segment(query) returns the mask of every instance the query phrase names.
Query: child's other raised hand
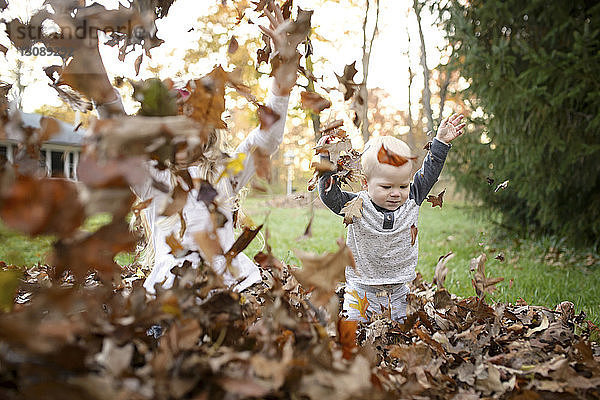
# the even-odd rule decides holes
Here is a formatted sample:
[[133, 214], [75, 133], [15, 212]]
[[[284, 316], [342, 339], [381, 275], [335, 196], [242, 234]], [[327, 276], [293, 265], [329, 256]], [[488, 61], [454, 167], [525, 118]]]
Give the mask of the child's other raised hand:
[[436, 136], [437, 139], [447, 144], [462, 134], [466, 123], [460, 123], [464, 116], [461, 114], [454, 114], [449, 117], [443, 120], [438, 129]]
[[270, 22], [270, 27], [258, 26], [272, 41], [275, 52], [275, 56], [279, 56], [279, 64], [274, 69], [273, 73], [274, 79], [273, 88], [276, 95], [288, 95], [296, 83], [297, 71], [300, 55], [296, 49], [298, 43], [290, 39], [288, 32], [293, 22], [289, 19], [284, 19], [282, 11], [279, 5], [274, 4], [272, 12], [265, 8], [264, 13]]

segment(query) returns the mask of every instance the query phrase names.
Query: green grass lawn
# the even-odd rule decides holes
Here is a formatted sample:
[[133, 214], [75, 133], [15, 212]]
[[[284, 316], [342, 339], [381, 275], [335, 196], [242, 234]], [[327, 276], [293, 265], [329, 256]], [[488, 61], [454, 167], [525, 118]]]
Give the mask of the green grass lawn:
[[[572, 260], [561, 257], [562, 265], [551, 265], [543, 260], [552, 242], [515, 240], [497, 237], [493, 234], [493, 224], [477, 215], [473, 207], [462, 203], [445, 202], [443, 208], [432, 208], [428, 202], [421, 207], [419, 225], [419, 263], [417, 268], [427, 281], [431, 281], [438, 258], [451, 250], [456, 256], [446, 264], [449, 270], [445, 284], [451, 292], [464, 297], [474, 295], [469, 268], [470, 260], [483, 253], [487, 254], [486, 275], [490, 277], [505, 277], [504, 281], [498, 284], [495, 292], [488, 296], [489, 301], [516, 302], [520, 297], [530, 304], [541, 305], [553, 308], [562, 301], [569, 300], [575, 304], [577, 312], [583, 310], [597, 325], [600, 321], [600, 264], [585, 265], [581, 256]], [[270, 245], [275, 256], [291, 264], [300, 264], [292, 250], [301, 249], [318, 253], [337, 250], [336, 239], [345, 234], [345, 229], [341, 218], [326, 209], [315, 209], [315, 216], [312, 226], [313, 237], [307, 240], [299, 240], [310, 218], [310, 210], [302, 208], [270, 208], [264, 199], [252, 198], [244, 202], [243, 207], [257, 224], [263, 222], [268, 214], [262, 233], [268, 232]], [[263, 247], [264, 239], [258, 236], [244, 252], [251, 257]], [[502, 261], [493, 258], [502, 252], [506, 259]]]
[[[474, 295], [469, 270], [470, 260], [485, 252], [488, 257], [485, 270], [488, 276], [506, 278], [497, 287], [496, 293], [488, 297], [489, 301], [515, 302], [520, 297], [528, 303], [554, 308], [562, 300], [570, 300], [575, 304], [577, 312], [584, 310], [597, 325], [600, 321], [600, 264], [583, 257], [570, 257], [568, 250], [559, 258], [559, 262], [551, 263], [544, 260], [549, 248], [558, 246], [550, 240], [523, 241], [495, 236], [492, 222], [478, 216], [473, 207], [460, 202], [445, 202], [443, 208], [433, 208], [426, 202], [421, 208], [419, 226], [419, 260], [418, 269], [427, 281], [431, 281], [438, 258], [451, 250], [456, 256], [447, 263], [449, 270], [446, 280], [446, 285], [450, 291], [460, 296]], [[292, 249], [298, 249], [318, 253], [336, 251], [336, 240], [346, 234], [342, 219], [324, 208], [315, 208], [315, 215], [312, 227], [312, 238], [300, 240], [310, 218], [310, 208], [280, 208], [268, 206], [267, 199], [253, 197], [243, 201], [243, 209], [258, 224], [265, 222], [265, 227], [245, 251], [250, 258], [264, 247], [264, 238], [268, 231], [268, 240], [275, 256], [289, 264], [300, 265]], [[17, 265], [30, 265], [44, 261], [44, 256], [50, 249], [53, 237], [42, 237], [31, 239], [0, 227], [0, 261]], [[86, 222], [86, 229], [93, 230], [110, 221], [110, 217], [100, 215]], [[122, 265], [134, 261], [131, 254], [119, 254], [116, 260]], [[506, 257], [503, 262], [493, 258], [501, 252]]]

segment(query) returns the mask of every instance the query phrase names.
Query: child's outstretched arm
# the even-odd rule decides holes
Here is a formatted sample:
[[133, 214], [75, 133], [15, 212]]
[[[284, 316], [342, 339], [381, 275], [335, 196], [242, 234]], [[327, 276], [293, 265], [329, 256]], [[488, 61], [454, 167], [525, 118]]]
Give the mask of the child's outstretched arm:
[[282, 62], [274, 73], [271, 89], [264, 104], [281, 117], [267, 129], [255, 128], [242, 142], [235, 150], [234, 156], [240, 153], [245, 153], [244, 169], [231, 178], [232, 185], [234, 192], [238, 192], [241, 188], [245, 186], [255, 173], [254, 151], [258, 150], [265, 156], [269, 157], [276, 152], [282, 142], [287, 114], [290, 93], [296, 82], [299, 57], [296, 49], [296, 45], [289, 42], [284, 27], [289, 21], [284, 19], [279, 5], [274, 5], [273, 14], [266, 9], [264, 11], [270, 22], [270, 28], [259, 26], [262, 31], [272, 39], [274, 49], [281, 55]]
[[410, 198], [414, 199], [417, 204], [421, 205], [424, 200], [433, 186], [437, 181], [442, 169], [448, 152], [451, 146], [450, 142], [462, 134], [465, 124], [461, 122], [463, 115], [454, 114], [443, 120], [439, 127], [430, 149], [424, 160], [421, 168], [414, 176], [410, 189]]

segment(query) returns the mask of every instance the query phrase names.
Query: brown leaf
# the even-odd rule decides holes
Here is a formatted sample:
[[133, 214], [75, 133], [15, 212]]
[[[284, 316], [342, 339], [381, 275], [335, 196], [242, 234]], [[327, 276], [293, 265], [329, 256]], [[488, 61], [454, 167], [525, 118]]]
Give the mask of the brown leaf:
[[312, 237], [312, 225], [314, 218], [314, 212], [315, 211], [311, 212], [311, 216], [309, 221], [302, 236], [298, 238], [298, 240], [302, 240], [307, 239]]
[[438, 206], [442, 209], [443, 201], [443, 197], [445, 193], [446, 189], [444, 189], [444, 190], [437, 195], [438, 196], [428, 195], [426, 201], [432, 203], [432, 207]]
[[345, 101], [351, 98], [356, 90], [358, 85], [354, 83], [354, 76], [358, 72], [355, 67], [356, 61], [351, 64], [349, 64], [344, 67], [344, 71], [342, 76], [339, 76], [336, 74], [338, 81], [342, 86], [342, 91], [344, 94], [344, 99]]
[[240, 253], [249, 245], [259, 232], [263, 225], [262, 224], [254, 229], [244, 227], [242, 234], [236, 240], [231, 247], [225, 254], [228, 264]]
[[270, 129], [272, 125], [280, 119], [280, 115], [276, 113], [269, 107], [263, 105], [259, 105], [257, 112], [259, 121], [259, 128], [262, 130], [266, 130]]
[[357, 321], [351, 321], [343, 319], [339, 319], [337, 325], [338, 336], [338, 340], [342, 348], [342, 355], [344, 359], [349, 360], [351, 359], [354, 352], [354, 350], [357, 346], [356, 339], [356, 334], [358, 323]]
[[416, 242], [417, 237], [418, 233], [418, 229], [413, 223], [410, 228], [411, 230], [411, 246], [415, 246], [414, 245]]
[[9, 50], [8, 49], [7, 47], [0, 44], [0, 53], [4, 54], [5, 55], [7, 54], [5, 53]]
[[63, 237], [69, 236], [82, 224], [85, 216], [83, 205], [78, 201], [78, 192], [76, 184], [70, 181], [45, 178], [37, 179], [21, 175], [0, 199], [0, 217], [7, 226], [30, 235], [53, 234]]
[[342, 152], [350, 153], [352, 149], [352, 145], [350, 141], [346, 138], [340, 138], [333, 135], [327, 135], [329, 136], [324, 136], [320, 139], [315, 148], [317, 154], [328, 154], [331, 162], [336, 166]]
[[344, 122], [343, 119], [339, 119], [331, 122], [326, 125], [320, 131], [322, 135], [326, 134], [330, 131], [332, 131], [338, 128], [342, 127]]
[[171, 233], [165, 240], [170, 249], [171, 249], [170, 254], [171, 254], [176, 258], [184, 256], [187, 251], [182, 245], [178, 238], [174, 235], [176, 234]]
[[185, 101], [183, 107], [183, 114], [199, 122], [204, 125], [209, 129], [224, 129], [227, 127], [220, 117], [225, 110], [225, 84], [228, 80], [228, 76], [221, 66], [217, 66], [213, 71], [201, 78], [193, 81], [187, 87], [191, 95]]
[[224, 254], [222, 248], [216, 232], [212, 231], [202, 231], [194, 233], [194, 239], [196, 243], [197, 243], [203, 254], [205, 261], [209, 263], [212, 263], [215, 256]]
[[321, 159], [319, 156], [315, 156], [316, 160], [315, 158], [311, 163], [310, 167], [313, 168], [317, 172], [330, 172], [335, 171], [337, 170], [337, 166], [330, 161], [325, 159]]
[[101, 276], [108, 279], [121, 270], [120, 266], [114, 262], [114, 258], [117, 253], [124, 251], [130, 252], [134, 250], [137, 241], [129, 229], [128, 223], [123, 219], [102, 227], [95, 232], [76, 239], [68, 240], [60, 240], [56, 242], [50, 264], [56, 267], [57, 276], [67, 269], [71, 270], [74, 276], [80, 280], [86, 276], [89, 269], [96, 269]]
[[180, 213], [187, 202], [189, 193], [185, 190], [178, 184], [174, 189], [170, 197], [169, 203], [165, 208], [161, 214], [161, 215], [166, 216], [170, 216], [177, 213]]
[[380, 163], [388, 164], [397, 167], [401, 166], [411, 160], [416, 160], [416, 157], [404, 157], [386, 149], [383, 143], [377, 154], [377, 158]]
[[448, 261], [456, 255], [451, 251], [444, 255], [439, 257], [438, 262], [435, 268], [434, 277], [432, 283], [436, 284], [439, 289], [443, 288], [446, 276], [448, 272], [448, 269], [446, 265]]
[[229, 54], [233, 54], [238, 50], [239, 46], [238, 42], [235, 36], [232, 36], [228, 46], [228, 52]]
[[432, 141], [428, 141], [424, 146], [423, 149], [429, 151], [431, 147], [432, 143]]
[[259, 147], [255, 147], [252, 153], [256, 174], [260, 178], [261, 178], [270, 183], [272, 178], [271, 167], [271, 157], [263, 151]]
[[140, 68], [143, 60], [143, 53], [136, 58], [134, 65], [135, 70], [135, 74], [136, 76], [139, 75]]
[[503, 277], [495, 278], [490, 278], [486, 277], [485, 272], [485, 263], [487, 259], [486, 255], [483, 254], [478, 257], [471, 260], [470, 267], [470, 271], [474, 272], [474, 276], [472, 280], [472, 283], [475, 289], [476, 293], [479, 298], [483, 299], [487, 293], [492, 293], [495, 289], [495, 285], [505, 279]]
[[334, 293], [337, 282], [343, 280], [345, 268], [348, 266], [355, 268], [354, 259], [350, 250], [344, 243], [338, 240], [339, 250], [335, 253], [326, 253], [321, 255], [317, 255], [299, 250], [294, 251], [303, 264], [301, 269], [296, 268], [291, 271], [300, 283], [308, 290], [312, 289], [313, 296], [310, 299], [317, 304], [322, 305], [326, 304]]
[[301, 92], [301, 105], [303, 109], [312, 110], [314, 113], [318, 114], [331, 106], [331, 102], [315, 92], [303, 91], [305, 92]]
[[340, 213], [344, 214], [344, 219], [343, 221], [346, 227], [347, 226], [352, 223], [354, 218], [362, 218], [362, 210], [363, 202], [362, 198], [356, 196], [355, 198], [347, 202], [343, 207], [340, 212]]

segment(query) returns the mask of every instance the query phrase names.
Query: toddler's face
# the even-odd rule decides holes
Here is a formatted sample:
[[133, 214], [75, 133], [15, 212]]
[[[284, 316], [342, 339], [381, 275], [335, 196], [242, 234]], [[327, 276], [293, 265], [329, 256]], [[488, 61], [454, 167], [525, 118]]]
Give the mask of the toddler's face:
[[367, 182], [367, 187], [368, 193], [371, 199], [376, 205], [389, 210], [395, 210], [407, 201], [409, 196], [410, 184], [410, 176], [412, 167], [410, 162], [408, 162], [398, 168], [388, 164], [380, 164], [375, 168]]

